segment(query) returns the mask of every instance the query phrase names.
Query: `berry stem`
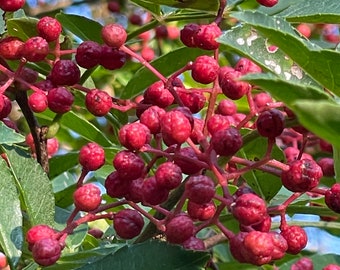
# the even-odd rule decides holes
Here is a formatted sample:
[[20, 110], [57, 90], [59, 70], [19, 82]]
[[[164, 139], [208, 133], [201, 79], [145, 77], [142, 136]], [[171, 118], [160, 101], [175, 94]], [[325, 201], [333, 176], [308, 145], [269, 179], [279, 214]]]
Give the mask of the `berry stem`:
[[229, 240], [236, 235], [231, 231], [226, 228], [218, 219], [215, 223], [215, 224], [220, 230]]
[[223, 18], [223, 14], [227, 4], [227, 0], [220, 0], [219, 7], [216, 18], [214, 21], [218, 26], [221, 24]]

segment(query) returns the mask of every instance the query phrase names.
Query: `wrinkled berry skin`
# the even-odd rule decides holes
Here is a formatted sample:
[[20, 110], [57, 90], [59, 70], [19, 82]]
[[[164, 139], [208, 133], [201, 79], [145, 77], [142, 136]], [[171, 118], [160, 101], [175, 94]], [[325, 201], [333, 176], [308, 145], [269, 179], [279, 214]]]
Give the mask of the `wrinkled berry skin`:
[[81, 211], [85, 211], [87, 212], [92, 211], [98, 208], [101, 203], [101, 192], [99, 188], [95, 185], [90, 183], [91, 184], [86, 184], [76, 189], [76, 190], [73, 195], [73, 198], [75, 206]]
[[215, 40], [222, 35], [220, 34], [222, 34], [221, 30], [216, 23], [210, 23], [212, 24], [204, 25], [200, 25], [199, 31], [194, 35], [194, 44], [199, 48], [206, 50], [214, 50], [218, 48], [220, 44]]
[[20, 53], [22, 57], [26, 58], [27, 61], [36, 62], [37, 62], [41, 61], [45, 59], [49, 52], [49, 47], [48, 43], [44, 38], [37, 36], [29, 39], [21, 46]]
[[158, 184], [166, 189], [170, 190], [178, 187], [180, 184], [182, 180], [182, 172], [179, 166], [171, 162], [165, 162], [165, 163], [160, 164], [155, 173], [155, 177]]
[[230, 70], [230, 67], [222, 67], [224, 68], [220, 68], [218, 78], [220, 86], [224, 95], [233, 100], [237, 100], [244, 96], [250, 89], [250, 87], [249, 83], [240, 81], [237, 79], [242, 76], [242, 73], [238, 71], [234, 70]]
[[35, 243], [39, 240], [47, 238], [52, 238], [56, 237], [57, 234], [55, 230], [49, 226], [47, 225], [42, 224], [40, 225], [36, 225], [32, 227], [27, 231], [25, 240], [27, 241], [29, 250], [32, 251], [32, 249]]
[[271, 7], [275, 6], [278, 2], [278, 0], [256, 0], [259, 4], [267, 7]]
[[189, 200], [187, 206], [187, 210], [188, 214], [192, 219], [196, 219], [202, 221], [207, 220], [213, 217], [216, 211], [216, 207], [214, 203], [211, 201], [207, 203], [203, 204], [198, 204], [193, 202]]
[[21, 57], [21, 48], [23, 45], [25, 43], [18, 38], [9, 36], [0, 40], [0, 56], [8, 60], [19, 60]]
[[148, 104], [156, 105], [161, 108], [165, 108], [172, 104], [174, 102], [174, 98], [170, 91], [164, 87], [164, 83], [161, 81], [157, 81], [148, 87], [144, 93], [144, 102]]
[[3, 0], [1, 1], [0, 2], [0, 9], [1, 9], [6, 12], [12, 12], [16, 11], [20, 9], [24, 6], [25, 2], [25, 0]]
[[291, 266], [291, 270], [314, 270], [313, 262], [310, 258], [306, 257], [303, 257], [297, 261]]
[[330, 265], [326, 265], [322, 270], [340, 270], [340, 266], [338, 265], [332, 264], [328, 264]]
[[140, 116], [140, 122], [149, 128], [151, 134], [156, 134], [160, 132], [161, 128], [160, 124], [161, 118], [165, 115], [166, 111], [163, 109], [157, 106], [151, 106], [143, 112]]
[[125, 196], [125, 195], [129, 193], [130, 183], [130, 181], [120, 177], [117, 171], [113, 171], [115, 172], [110, 173], [107, 177], [104, 184], [106, 191], [107, 195], [113, 198], [121, 198]]
[[309, 191], [314, 188], [318, 185], [322, 176], [323, 176], [321, 167], [313, 160], [303, 159], [301, 160], [295, 160], [289, 164], [289, 169], [285, 171], [282, 171], [281, 178], [282, 184], [289, 190], [295, 192], [304, 192]]
[[37, 29], [40, 37], [41, 36], [42, 37], [48, 42], [54, 41], [58, 39], [62, 31], [62, 27], [59, 21], [54, 18], [47, 16], [45, 16], [39, 20], [37, 24]]
[[107, 24], [102, 28], [101, 32], [101, 36], [104, 42], [109, 46], [114, 48], [118, 48], [122, 46], [125, 42], [127, 38], [127, 34], [125, 30], [121, 25], [117, 24]]
[[93, 89], [86, 94], [85, 103], [86, 107], [93, 115], [98, 116], [105, 116], [110, 110], [113, 104], [111, 96], [106, 92], [101, 90], [95, 89]]
[[[202, 169], [202, 167], [192, 162], [182, 158], [178, 156], [175, 156], [174, 160], [174, 164], [175, 163], [181, 168], [182, 172], [189, 175], [197, 173]], [[194, 150], [190, 147], [184, 147], [179, 150], [179, 154], [187, 158], [188, 158], [199, 161], [198, 160], [198, 158]]]
[[337, 213], [340, 213], [340, 183], [335, 183], [331, 188], [326, 191], [325, 196], [325, 202], [328, 207], [332, 210]]
[[113, 166], [114, 166], [118, 174], [122, 179], [129, 180], [133, 180], [138, 178], [142, 176], [144, 169], [144, 162], [142, 158], [141, 158], [136, 154], [132, 152], [123, 150], [123, 151], [118, 152], [114, 158], [113, 162]]
[[246, 225], [250, 225], [258, 223], [264, 220], [267, 216], [267, 209], [266, 204], [264, 200], [258, 196], [252, 193], [245, 193], [238, 197], [232, 205], [231, 203], [231, 212], [236, 219], [240, 222], [240, 224]]
[[193, 250], [202, 251], [206, 250], [205, 246], [204, 241], [200, 239], [193, 236], [183, 242], [182, 245], [185, 249]]
[[240, 133], [236, 128], [231, 127], [229, 128], [217, 131], [212, 135], [211, 142], [213, 148], [216, 152], [218, 154], [224, 156], [230, 156], [235, 154], [242, 147], [243, 143], [242, 137]]
[[334, 177], [335, 176], [334, 165], [334, 159], [332, 158], [325, 157], [320, 159], [317, 162], [318, 164], [321, 168], [324, 176], [330, 177]]
[[118, 138], [121, 144], [130, 150], [138, 150], [144, 145], [149, 143], [151, 139], [151, 135], [149, 129], [144, 125], [140, 123], [136, 122], [134, 123], [130, 123], [125, 125], [120, 129], [118, 134]]
[[114, 223], [113, 225], [115, 230], [119, 237], [123, 238], [124, 239], [131, 239], [139, 235], [144, 225], [144, 221], [143, 218], [139, 212], [135, 210], [129, 209], [124, 209], [115, 214], [114, 219]]
[[179, 244], [180, 244], [192, 237], [194, 233], [194, 224], [191, 218], [184, 214], [179, 214], [170, 220], [166, 225], [166, 229], [165, 234], [167, 239], [170, 243]]
[[0, 111], [0, 119], [6, 118], [10, 113], [12, 109], [12, 103], [10, 99], [5, 95], [1, 95], [2, 97], [3, 102], [2, 109]]
[[187, 181], [185, 185], [185, 191], [187, 196], [189, 200], [198, 204], [202, 204], [210, 202], [213, 197], [215, 194], [215, 185], [213, 181], [210, 177], [204, 175], [201, 175], [197, 176], [191, 176]]
[[85, 169], [89, 171], [94, 171], [98, 169], [104, 165], [105, 161], [105, 156], [104, 149], [100, 146], [93, 142], [91, 142], [81, 148], [79, 154], [79, 162], [83, 167]]
[[32, 249], [32, 254], [34, 261], [40, 265], [45, 266], [53, 265], [60, 257], [61, 253], [61, 247], [58, 241], [54, 239], [48, 238], [43, 238], [45, 239], [38, 240], [34, 245]]
[[283, 229], [282, 229], [280, 234], [286, 239], [288, 246], [287, 253], [292, 254], [294, 255], [299, 253], [307, 244], [307, 235], [303, 228], [302, 228], [298, 226], [289, 226]]
[[148, 204], [155, 205], [161, 204], [167, 200], [169, 194], [169, 190], [159, 185], [155, 177], [150, 177], [144, 180], [142, 187], [143, 201], [143, 202]]
[[62, 114], [67, 112], [70, 111], [74, 100], [74, 96], [64, 87], [56, 87], [58, 88], [54, 88], [49, 91], [47, 96], [48, 106], [50, 110], [56, 113]]
[[237, 107], [235, 103], [231, 100], [227, 99], [224, 99], [220, 101], [216, 109], [216, 113], [225, 116], [231, 116], [237, 113]]
[[256, 126], [258, 131], [261, 136], [269, 138], [274, 138], [278, 136], [283, 132], [284, 126], [284, 115], [279, 110], [275, 109], [271, 109], [266, 111], [265, 111], [260, 114], [256, 122]]
[[198, 24], [192, 23], [184, 26], [184, 27], [180, 32], [180, 39], [184, 45], [185, 45], [188, 47], [197, 47], [195, 41], [194, 36], [199, 32], [200, 28], [200, 27]]
[[78, 67], [73, 60], [60, 60], [56, 62], [52, 68], [50, 78], [53, 84], [58, 85], [64, 85], [71, 86], [78, 83], [80, 79], [80, 71]]
[[212, 57], [205, 55], [203, 55], [196, 58], [192, 65], [192, 69], [191, 74], [193, 79], [198, 82], [204, 84], [208, 84], [212, 82], [216, 79], [218, 74], [219, 66], [216, 60]]
[[260, 67], [250, 60], [246, 58], [241, 58], [237, 63], [234, 68], [238, 71], [242, 73], [242, 74], [255, 73], [261, 73], [262, 71], [261, 67]]
[[187, 90], [181, 91], [182, 90], [177, 90], [179, 97], [183, 103], [184, 106], [189, 108], [189, 109], [193, 114], [197, 113], [202, 110], [204, 106], [206, 101], [206, 97], [204, 95], [201, 91], [192, 90], [188, 91]]
[[102, 49], [101, 45], [96, 42], [92, 41], [83, 41], [77, 48], [75, 56], [75, 59], [78, 65], [84, 68], [89, 69], [94, 67], [98, 65], [100, 60]]

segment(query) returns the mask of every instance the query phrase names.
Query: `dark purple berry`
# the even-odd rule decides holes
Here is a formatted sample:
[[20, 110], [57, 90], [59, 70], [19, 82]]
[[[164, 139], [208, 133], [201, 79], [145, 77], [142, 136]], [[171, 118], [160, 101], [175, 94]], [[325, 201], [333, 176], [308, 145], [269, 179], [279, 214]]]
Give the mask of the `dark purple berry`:
[[203, 175], [200, 175], [196, 176], [191, 176], [187, 181], [185, 185], [185, 191], [187, 196], [189, 200], [198, 204], [202, 204], [207, 203], [211, 201], [215, 194], [215, 184], [211, 178], [207, 176]]
[[113, 225], [116, 232], [118, 236], [124, 239], [131, 239], [139, 235], [142, 230], [144, 225], [144, 221], [143, 218], [139, 212], [135, 210], [131, 209], [124, 209], [115, 214], [114, 219], [114, 223]]
[[54, 88], [48, 92], [47, 98], [48, 102], [48, 106], [50, 110], [56, 113], [62, 114], [67, 112], [70, 111], [74, 100], [74, 96], [64, 87], [56, 87], [58, 88]]
[[265, 111], [260, 114], [256, 122], [256, 126], [258, 131], [261, 136], [269, 138], [274, 138], [278, 136], [283, 132], [284, 126], [284, 116], [281, 111], [280, 111], [276, 109], [272, 109]]
[[58, 60], [53, 66], [51, 72], [50, 79], [54, 85], [64, 85], [71, 86], [78, 83], [80, 79], [80, 72], [79, 68], [74, 61], [70, 60]]
[[165, 162], [165, 163], [160, 164], [155, 173], [155, 177], [158, 184], [166, 189], [170, 190], [178, 187], [180, 184], [182, 180], [182, 172], [179, 166], [171, 162]]
[[133, 180], [138, 178], [141, 177], [144, 171], [144, 167], [145, 167], [143, 159], [141, 158], [136, 154], [132, 152], [123, 150], [117, 153], [113, 160], [113, 165], [118, 173], [119, 177], [125, 180]]
[[241, 135], [238, 129], [231, 127], [226, 129], [216, 131], [212, 136], [211, 140], [211, 144], [213, 148], [218, 155], [229, 156], [233, 155], [239, 150], [240, 150], [243, 144], [243, 140]]
[[194, 224], [191, 218], [186, 215], [182, 214], [181, 214], [172, 218], [166, 225], [166, 229], [165, 234], [167, 239], [170, 243], [179, 244], [180, 244], [192, 237], [194, 233]]
[[102, 45], [101, 54], [100, 58], [99, 59], [99, 64], [105, 68], [105, 69], [112, 70], [118, 69], [122, 67], [125, 63], [127, 59], [127, 57], [126, 53], [115, 48], [110, 47], [106, 45]]
[[92, 41], [83, 41], [77, 48], [75, 56], [75, 59], [78, 65], [84, 68], [89, 69], [94, 67], [98, 65], [101, 57], [102, 49], [101, 45], [96, 42]]

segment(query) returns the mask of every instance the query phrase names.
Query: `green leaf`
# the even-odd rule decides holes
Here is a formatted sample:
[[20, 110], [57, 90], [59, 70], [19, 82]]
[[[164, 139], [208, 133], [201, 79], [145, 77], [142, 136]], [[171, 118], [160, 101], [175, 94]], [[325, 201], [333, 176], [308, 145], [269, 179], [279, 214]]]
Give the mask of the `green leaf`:
[[265, 70], [271, 71], [284, 80], [290, 80], [288, 81], [298, 82], [310, 85], [316, 85], [316, 83], [306, 74], [290, 59], [286, 55], [282, 50], [271, 51], [267, 48], [271, 45], [268, 41], [268, 38], [263, 36], [249, 25], [245, 24], [234, 27], [227, 31], [218, 39], [220, 43], [227, 47], [228, 49], [252, 60], [262, 67]]
[[269, 73], [262, 73], [260, 74], [250, 74], [243, 77], [242, 76], [242, 80], [248, 81], [252, 84], [260, 87], [264, 90], [268, 91], [276, 100], [283, 101], [290, 108], [292, 103], [299, 99], [322, 100], [327, 100], [331, 103], [335, 103], [331, 97], [323, 91], [318, 88], [311, 85], [302, 84], [299, 82], [286, 80], [279, 77], [273, 74]]
[[336, 182], [340, 182], [340, 148], [336, 147], [333, 146], [333, 155], [334, 163], [334, 167]]
[[4, 144], [11, 145], [16, 143], [20, 143], [25, 141], [25, 137], [20, 134], [15, 132], [12, 128], [7, 127], [1, 120], [0, 122], [0, 135], [1, 133], [0, 140], [0, 144]]
[[156, 3], [148, 3], [147, 1], [139, 0], [132, 0], [135, 4], [151, 12], [152, 14], [156, 16], [160, 16], [161, 15], [161, 11], [160, 6], [155, 4]]
[[36, 27], [38, 20], [38, 19], [30, 17], [23, 17], [21, 18], [16, 18], [10, 19], [7, 21], [7, 25], [8, 33], [12, 36], [18, 37], [24, 41], [25, 41], [31, 37], [36, 36], [38, 35]]
[[293, 22], [297, 22], [320, 23], [335, 23], [333, 24], [339, 23], [340, 19], [340, 2], [332, 0], [323, 0], [318, 2], [316, 5], [315, 2], [309, 0], [305, 0], [294, 4], [291, 4], [288, 8], [277, 14], [279, 16], [286, 17], [287, 20]]
[[22, 214], [20, 206], [20, 202], [17, 190], [11, 173], [8, 167], [6, 162], [0, 157], [0, 209], [1, 207], [0, 216], [0, 245], [2, 249], [8, 258], [12, 266], [17, 264], [21, 256], [21, 251], [23, 243], [22, 220]]
[[[280, 178], [276, 176], [269, 173], [258, 170], [252, 170], [244, 174], [247, 184], [260, 196], [267, 201], [270, 201], [277, 193], [280, 189], [282, 185]], [[252, 161], [260, 160], [266, 152], [268, 143], [266, 138], [262, 137], [257, 137], [257, 138], [248, 143], [239, 151], [239, 155], [243, 158]], [[278, 160], [284, 160], [284, 155], [282, 151], [276, 146], [274, 146], [272, 151], [271, 158]]]
[[[326, 266], [330, 264], [340, 265], [340, 257], [339, 255], [331, 254], [316, 254], [309, 257], [313, 262], [314, 269], [322, 269]], [[298, 258], [284, 264], [280, 266], [280, 270], [290, 270], [292, 265], [300, 258]]]
[[305, 127], [320, 137], [324, 139], [339, 148], [340, 146], [339, 136], [340, 134], [340, 105], [332, 103], [328, 101], [297, 100], [292, 106], [294, 112], [297, 116], [300, 123]]
[[[206, 51], [198, 49], [192, 48], [182, 47], [160, 57], [156, 60], [150, 64], [157, 69], [161, 73], [165, 76], [171, 75], [174, 72], [184, 66], [190, 61], [193, 61], [198, 55], [206, 54]], [[159, 80], [150, 70], [145, 67], [141, 67], [135, 74], [126, 86], [120, 98], [130, 98], [139, 94], [146, 88], [154, 82]]]
[[53, 190], [55, 194], [55, 205], [62, 208], [66, 208], [73, 204], [73, 194], [76, 188], [76, 181], [75, 177], [71, 173], [65, 172], [64, 173], [53, 179], [52, 183], [53, 185]]
[[159, 269], [166, 270], [188, 270], [203, 269], [210, 257], [209, 253], [185, 250], [179, 246], [173, 245], [164, 242], [154, 241], [128, 246], [126, 246], [120, 249], [112, 255], [107, 256], [92, 264], [85, 265], [85, 266], [78, 269], [85, 270], [110, 269], [118, 269], [141, 270]]
[[54, 199], [51, 182], [39, 164], [35, 160], [28, 156], [25, 152], [18, 148], [12, 148], [6, 147], [4, 150], [7, 155], [10, 166], [10, 169], [13, 176], [18, 190], [19, 190], [21, 202], [27, 215], [29, 221], [31, 225], [43, 224], [52, 225], [54, 224]]
[[103, 43], [102, 39], [101, 38], [101, 33], [102, 25], [99, 23], [95, 21], [80, 15], [68, 14], [60, 13], [55, 16], [56, 18], [63, 26], [65, 28], [78, 37], [84, 41], [89, 40], [95, 41], [99, 43]]
[[51, 179], [74, 167], [79, 164], [79, 160], [78, 159], [79, 153], [77, 152], [68, 152], [68, 153], [61, 155], [56, 155], [49, 159], [49, 166], [50, 168], [49, 175]]
[[196, 0], [151, 0], [144, 0], [144, 2], [152, 4], [165, 5], [173, 7], [182, 9], [185, 8], [195, 9], [207, 11], [217, 11], [219, 1], [217, 0], [204, 1]]
[[284, 52], [294, 61], [307, 73], [322, 85], [335, 93], [335, 94], [340, 95], [340, 71], [338, 67], [338, 64], [340, 60], [340, 53], [336, 51], [324, 50], [303, 38], [297, 35], [293, 27], [281, 17], [271, 17], [259, 12], [254, 12], [247, 11], [235, 13], [232, 16], [251, 25], [265, 36], [270, 37], [270, 41], [280, 48]]

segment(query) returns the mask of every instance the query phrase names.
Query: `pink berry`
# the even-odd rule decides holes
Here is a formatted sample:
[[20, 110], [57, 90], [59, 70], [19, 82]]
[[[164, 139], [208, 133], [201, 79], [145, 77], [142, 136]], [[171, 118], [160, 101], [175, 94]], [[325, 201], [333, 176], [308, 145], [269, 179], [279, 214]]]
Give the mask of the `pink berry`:
[[168, 89], [166, 89], [163, 82], [161, 81], [157, 81], [148, 87], [144, 93], [144, 99], [145, 103], [156, 105], [162, 108], [166, 108], [174, 102], [174, 98], [173, 96]]
[[203, 139], [204, 139], [203, 131], [204, 125], [204, 121], [202, 119], [198, 118], [194, 118], [194, 123], [193, 128], [191, 133], [190, 138], [193, 142], [195, 144], [199, 144], [199, 142]]
[[158, 184], [168, 190], [174, 189], [178, 187], [180, 184], [182, 180], [182, 172], [179, 166], [171, 162], [165, 162], [165, 163], [160, 164], [155, 173], [155, 177]]
[[114, 223], [113, 225], [116, 232], [118, 236], [124, 239], [131, 239], [139, 235], [144, 225], [144, 221], [143, 218], [139, 212], [135, 210], [129, 209], [124, 209], [115, 214], [114, 219]]
[[75, 56], [75, 59], [78, 65], [84, 68], [89, 69], [94, 67], [98, 65], [101, 57], [102, 49], [101, 45], [96, 42], [92, 41], [83, 41], [77, 48]]
[[204, 25], [200, 25], [199, 31], [194, 35], [194, 44], [198, 47], [205, 50], [214, 50], [218, 48], [219, 44], [216, 40], [217, 38], [221, 36], [222, 32], [218, 25], [215, 23], [210, 23], [212, 24]]
[[32, 62], [37, 62], [41, 61], [45, 59], [49, 52], [49, 47], [48, 42], [43, 38], [38, 36], [28, 39], [21, 47], [20, 52], [21, 56]]
[[262, 71], [261, 67], [260, 67], [257, 65], [252, 61], [246, 58], [241, 58], [237, 63], [235, 66], [235, 70], [241, 72], [242, 74], [255, 73], [261, 73]]
[[222, 67], [224, 68], [220, 68], [218, 77], [220, 86], [224, 95], [233, 100], [237, 100], [244, 96], [251, 88], [251, 87], [248, 82], [239, 81], [238, 78], [242, 76], [242, 73], [238, 71], [232, 71], [231, 72], [230, 67]]
[[271, 7], [275, 6], [278, 2], [280, 0], [256, 0], [259, 4], [267, 7]]
[[138, 150], [145, 145], [149, 143], [151, 139], [151, 135], [149, 129], [144, 125], [140, 123], [136, 122], [135, 123], [131, 123], [127, 124], [120, 128], [118, 135], [118, 138], [121, 144], [130, 150]]
[[334, 177], [335, 176], [334, 165], [334, 159], [332, 158], [325, 157], [320, 159], [317, 162], [318, 164], [321, 168], [324, 176], [330, 177]]
[[198, 204], [202, 204], [207, 203], [211, 201], [215, 194], [215, 185], [213, 181], [210, 177], [203, 175], [200, 175], [196, 176], [190, 176], [185, 185], [185, 191], [187, 196], [189, 200]]
[[[298, 260], [291, 266], [291, 270], [314, 270], [313, 262], [310, 258], [306, 257], [302, 257], [302, 258]], [[329, 270], [331, 270], [330, 268]]]
[[207, 203], [202, 204], [198, 204], [194, 202], [189, 200], [187, 207], [188, 214], [192, 219], [196, 219], [200, 221], [203, 221], [208, 220], [213, 217], [216, 211], [216, 207], [214, 203], [211, 201]]
[[67, 112], [70, 111], [74, 100], [74, 96], [64, 87], [57, 87], [49, 91], [47, 96], [48, 106], [50, 110], [56, 113], [62, 114]]
[[271, 218], [268, 214], [260, 223], [255, 224], [251, 226], [254, 230], [264, 232], [269, 232], [271, 228], [271, 224], [272, 222]]
[[268, 105], [268, 103], [274, 102], [273, 101], [273, 100], [269, 94], [265, 92], [262, 92], [255, 95], [254, 94], [253, 100], [257, 108], [257, 109], [261, 109]]
[[24, 44], [24, 42], [20, 39], [16, 37], [12, 37], [10, 36], [8, 37], [2, 38], [0, 41], [0, 56], [7, 60], [19, 60], [21, 57], [21, 48]]
[[143, 46], [143, 47], [140, 53], [141, 53], [141, 55], [147, 62], [151, 62], [155, 57], [155, 53], [154, 49], [150, 48], [152, 47], [147, 46]]
[[224, 99], [220, 101], [216, 109], [216, 113], [225, 116], [229, 116], [234, 115], [237, 111], [237, 107], [235, 103], [231, 100], [227, 99]]
[[200, 26], [197, 24], [192, 23], [184, 26], [184, 27], [180, 32], [180, 38], [183, 44], [187, 46], [188, 47], [197, 47], [195, 41], [194, 37], [200, 30]]
[[143, 203], [151, 204], [152, 205], [157, 205], [162, 203], [166, 201], [168, 197], [169, 193], [169, 190], [159, 185], [158, 181], [157, 183], [155, 176], [145, 179], [142, 186], [143, 199]]
[[166, 111], [163, 109], [157, 106], [151, 106], [143, 112], [140, 116], [140, 122], [149, 128], [151, 134], [156, 134], [160, 132], [161, 128], [160, 124], [161, 118], [165, 115]]
[[111, 70], [120, 69], [125, 63], [127, 59], [127, 57], [126, 53], [115, 48], [110, 47], [106, 45], [102, 45], [100, 58], [98, 63], [106, 69]]
[[[284, 149], [284, 153], [287, 161], [287, 163], [291, 163], [292, 161], [297, 160], [298, 156], [299, 156], [300, 150], [294, 147], [286, 147], [288, 148]], [[302, 153], [301, 159], [308, 159], [313, 160], [313, 157], [309, 154], [305, 153]]]
[[133, 180], [138, 178], [141, 177], [144, 171], [144, 167], [145, 167], [143, 159], [138, 156], [138, 155], [134, 153], [129, 151], [124, 150], [119, 152], [118, 152], [114, 158], [113, 162], [113, 166], [114, 166], [120, 178], [127, 180]]
[[2, 109], [0, 111], [0, 119], [6, 118], [10, 113], [12, 109], [12, 103], [10, 99], [5, 95], [1, 94], [3, 95], [0, 95], [2, 98]]
[[265, 111], [260, 114], [256, 122], [256, 126], [258, 131], [261, 136], [269, 138], [274, 138], [278, 136], [283, 132], [284, 126], [284, 115], [279, 110], [275, 109], [271, 109], [266, 111]]
[[105, 161], [105, 156], [104, 149], [96, 143], [92, 142], [90, 142], [82, 147], [80, 150], [79, 155], [79, 163], [82, 165], [84, 169], [90, 171], [94, 171], [98, 169], [104, 165]]
[[286, 240], [280, 233], [276, 232], [269, 232], [269, 234], [271, 237], [274, 249], [271, 255], [272, 259], [272, 260], [276, 260], [280, 259], [284, 257], [286, 252], [288, 248], [288, 244]]
[[340, 270], [340, 266], [338, 265], [333, 264], [329, 264], [327, 265], [323, 268], [321, 269], [324, 270]]
[[91, 184], [86, 184], [76, 189], [76, 190], [73, 195], [74, 203], [77, 208], [81, 211], [85, 211], [87, 212], [92, 211], [98, 208], [101, 203], [101, 192], [99, 188], [95, 185], [90, 183]]
[[295, 192], [304, 192], [309, 191], [314, 188], [319, 184], [320, 180], [323, 175], [322, 170], [318, 164], [313, 160], [304, 159], [300, 160], [296, 160], [289, 164], [289, 169], [282, 171], [281, 178], [282, 184], [289, 190]]
[[107, 195], [113, 198], [121, 198], [125, 196], [125, 195], [129, 193], [130, 185], [130, 181], [120, 177], [117, 171], [114, 171], [108, 175], [105, 181], [104, 186], [105, 186]]
[[230, 156], [235, 154], [236, 152], [240, 150], [243, 144], [242, 136], [241, 136], [240, 132], [236, 128], [230, 127], [229, 128], [220, 130], [215, 132], [212, 136], [211, 140], [211, 144], [213, 148], [218, 155], [226, 156]]
[[120, 25], [111, 23], [104, 26], [101, 31], [101, 36], [104, 42], [109, 46], [114, 48], [118, 48], [122, 46], [125, 42], [127, 38], [127, 34], [124, 28]]
[[59, 21], [54, 18], [48, 16], [44, 16], [46, 17], [43, 17], [38, 21], [37, 28], [39, 35], [40, 36], [42, 37], [48, 42], [54, 41], [58, 39], [62, 31], [62, 27]]
[[173, 111], [166, 112], [162, 118], [160, 123], [162, 136], [165, 143], [169, 146], [175, 144], [181, 144], [185, 142], [189, 137], [191, 133], [192, 127], [190, 122], [186, 115], [180, 111], [176, 110], [171, 110]]
[[176, 90], [178, 94], [178, 95], [182, 102], [184, 106], [188, 107], [190, 111], [194, 114], [200, 112], [203, 108], [205, 104], [206, 100], [206, 98], [203, 93], [203, 92], [196, 90], [186, 90], [182, 88], [180, 88]]
[[56, 231], [52, 228], [50, 226], [41, 224], [42, 225], [36, 225], [32, 227], [27, 231], [25, 240], [27, 241], [29, 250], [31, 251], [33, 247], [36, 242], [42, 239], [49, 238], [53, 238], [57, 236], [57, 235]]
[[105, 116], [111, 109], [113, 104], [111, 96], [106, 92], [101, 90], [95, 89], [89, 91], [86, 95], [85, 102], [86, 107], [93, 115], [98, 116]]
[[319, 144], [322, 151], [326, 152], [333, 153], [333, 149], [332, 144], [322, 139], [320, 139]]
[[32, 254], [34, 261], [40, 265], [45, 266], [53, 265], [60, 257], [61, 255], [61, 246], [57, 240], [49, 238], [43, 238], [45, 239], [38, 240], [34, 245], [32, 249]]
[[191, 237], [193, 236], [194, 232], [194, 224], [191, 218], [184, 214], [179, 214], [171, 219], [166, 225], [166, 229], [165, 234], [167, 239], [170, 243], [179, 244], [183, 243]]
[[281, 235], [286, 239], [288, 246], [287, 253], [292, 254], [297, 254], [306, 246], [307, 242], [307, 236], [305, 230], [298, 226], [288, 226], [281, 231]]
[[53, 84], [58, 85], [64, 85], [71, 86], [78, 83], [80, 79], [80, 71], [78, 67], [74, 61], [70, 60], [59, 60], [53, 65], [50, 78]]
[[325, 202], [328, 207], [332, 210], [337, 213], [340, 213], [340, 183], [335, 183], [331, 188], [326, 191], [325, 196]]
[[28, 104], [32, 111], [38, 113], [45, 111], [48, 107], [48, 102], [46, 94], [42, 92], [35, 92], [31, 94], [28, 99]]
[[0, 3], [0, 9], [1, 9], [6, 12], [12, 12], [16, 11], [20, 9], [24, 6], [25, 2], [25, 0], [1, 0]]
[[204, 84], [208, 84], [212, 82], [217, 78], [219, 67], [218, 62], [212, 57], [205, 55], [203, 55], [196, 58], [192, 65], [192, 69], [191, 74], [194, 80], [200, 83]]
[[214, 114], [216, 115], [211, 116], [208, 121], [207, 124], [207, 128], [210, 134], [212, 135], [216, 133], [218, 131], [228, 129], [230, 126], [230, 119], [227, 117], [223, 115], [219, 114]]
[[243, 225], [249, 225], [256, 224], [264, 220], [267, 216], [267, 209], [265, 201], [257, 195], [250, 193], [240, 195], [231, 206], [231, 212], [236, 219]]
[[47, 139], [47, 148], [48, 156], [50, 157], [54, 155], [58, 151], [59, 147], [59, 143], [57, 138], [51, 138]]
[[206, 250], [205, 245], [203, 240], [193, 236], [183, 242], [182, 245], [185, 249], [193, 250], [202, 251]]
[[8, 263], [6, 255], [4, 253], [0, 252], [0, 268], [3, 269], [8, 266]]
[[312, 32], [311, 26], [305, 23], [300, 23], [296, 28], [300, 34], [307, 38], [309, 38], [311, 36]]

